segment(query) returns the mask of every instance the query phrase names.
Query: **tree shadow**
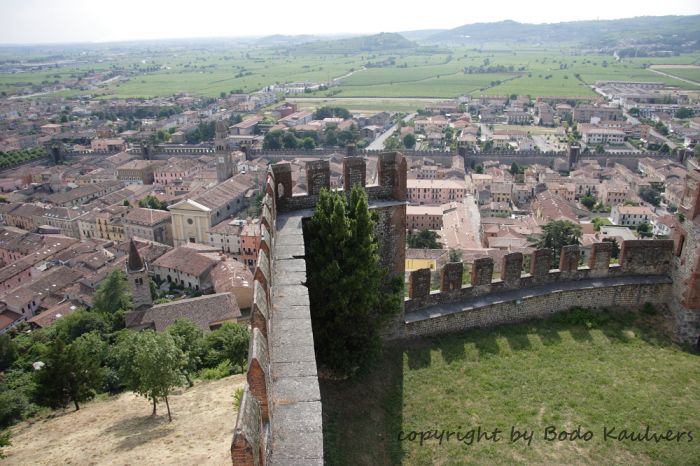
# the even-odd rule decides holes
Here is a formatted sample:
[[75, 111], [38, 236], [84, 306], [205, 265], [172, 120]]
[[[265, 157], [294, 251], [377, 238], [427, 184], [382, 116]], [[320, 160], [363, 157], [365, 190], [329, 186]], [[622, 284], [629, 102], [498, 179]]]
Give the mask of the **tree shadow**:
[[532, 345], [528, 337], [528, 332], [524, 330], [521, 332], [507, 335], [506, 338], [509, 344], [512, 351], [532, 350]]
[[455, 361], [461, 361], [465, 359], [465, 346], [466, 340], [458, 338], [454, 338], [452, 339], [444, 339], [440, 341], [436, 341], [436, 347], [439, 347], [444, 361], [449, 364]]
[[167, 414], [161, 414], [154, 418], [150, 415], [133, 418], [124, 419], [104, 429], [103, 433], [113, 435], [121, 440], [117, 446], [117, 450], [130, 450], [160, 438], [168, 436], [175, 430], [171, 423], [167, 420]]
[[561, 344], [562, 340], [560, 335], [558, 333], [558, 329], [552, 328], [542, 328], [541, 326], [537, 326], [534, 333], [539, 337], [544, 347], [545, 346], [552, 346]]
[[414, 370], [429, 367], [431, 364], [431, 356], [430, 347], [420, 347], [418, 348], [412, 348], [404, 350], [404, 354], [407, 356], [409, 369]]
[[588, 328], [584, 326], [580, 325], [572, 325], [569, 329], [569, 333], [571, 334], [572, 338], [578, 342], [586, 342], [591, 343], [594, 341], [592, 336]]
[[473, 341], [478, 351], [479, 357], [489, 357], [498, 355], [501, 351], [496, 338], [500, 336], [494, 329], [486, 329], [477, 336], [474, 337]]

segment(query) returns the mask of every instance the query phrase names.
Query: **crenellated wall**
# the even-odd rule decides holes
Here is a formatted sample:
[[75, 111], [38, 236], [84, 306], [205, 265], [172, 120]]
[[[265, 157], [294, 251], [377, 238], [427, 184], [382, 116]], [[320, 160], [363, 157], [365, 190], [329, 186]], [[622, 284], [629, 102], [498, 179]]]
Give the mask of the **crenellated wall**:
[[[233, 465], [323, 465], [322, 412], [306, 277], [305, 250], [303, 232], [303, 220], [311, 215], [321, 189], [330, 187], [330, 168], [327, 160], [307, 162], [308, 193], [303, 195], [292, 195], [293, 187], [290, 163], [277, 163], [269, 167], [264, 193], [261, 218], [262, 237], [254, 279], [254, 295], [251, 317], [252, 338], [250, 343], [247, 382], [236, 422], [231, 449]], [[384, 153], [379, 156], [379, 185], [367, 186], [371, 209], [375, 210], [378, 219], [375, 229], [378, 239], [381, 262], [397, 275], [403, 276], [405, 257], [405, 229], [406, 163], [400, 153]], [[364, 184], [366, 177], [365, 159], [349, 156], [344, 163], [347, 193], [353, 183]]]
[[458, 331], [473, 327], [501, 324], [562, 311], [576, 305], [589, 307], [638, 306], [648, 302], [664, 304], [671, 293], [671, 277], [674, 245], [672, 240], [623, 241], [620, 264], [610, 264], [612, 252], [611, 243], [595, 243], [587, 266], [579, 267], [580, 251], [579, 246], [565, 246], [561, 251], [558, 269], [551, 269], [554, 251], [547, 249], [534, 250], [531, 259], [530, 273], [522, 274], [523, 256], [520, 252], [507, 254], [502, 258], [501, 279], [493, 280], [494, 261], [490, 258], [478, 258], [471, 266], [471, 285], [461, 286], [463, 269], [461, 263], [448, 263], [441, 272], [441, 285], [439, 290], [430, 291], [429, 285], [430, 269], [421, 269], [410, 272], [408, 282], [408, 297], [404, 304], [404, 315], [386, 334], [388, 340]]

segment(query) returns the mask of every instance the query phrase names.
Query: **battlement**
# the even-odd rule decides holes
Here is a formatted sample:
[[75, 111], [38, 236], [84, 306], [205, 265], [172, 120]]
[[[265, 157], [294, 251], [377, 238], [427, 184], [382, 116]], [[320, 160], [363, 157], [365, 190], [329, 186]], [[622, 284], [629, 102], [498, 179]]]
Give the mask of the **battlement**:
[[[392, 339], [420, 335], [437, 334], [465, 328], [460, 323], [451, 328], [449, 324], [444, 324], [447, 314], [456, 314], [484, 309], [484, 317], [475, 320], [475, 327], [485, 322], [490, 325], [507, 322], [512, 316], [516, 321], [519, 317], [515, 308], [507, 310], [499, 317], [497, 312], [489, 313], [488, 308], [495, 303], [503, 306], [505, 302], [515, 305], [523, 300], [540, 296], [550, 299], [558, 293], [586, 290], [622, 287], [626, 289], [640, 286], [646, 290], [651, 286], [660, 286], [656, 298], [640, 291], [636, 300], [645, 299], [653, 301], [665, 296], [670, 289], [674, 244], [672, 240], [636, 240], [622, 242], [620, 264], [611, 264], [612, 242], [594, 243], [588, 263], [584, 266], [579, 266], [581, 254], [578, 246], [567, 246], [561, 249], [558, 268], [552, 269], [553, 251], [549, 249], [540, 249], [533, 252], [528, 273], [523, 273], [524, 256], [520, 253], [506, 254], [501, 261], [501, 278], [494, 280], [494, 261], [490, 257], [477, 259], [471, 265], [470, 284], [462, 285], [464, 270], [463, 263], [448, 263], [440, 272], [440, 290], [430, 290], [431, 276], [430, 269], [417, 269], [408, 274], [408, 297], [404, 303], [404, 320], [387, 333], [387, 338]], [[576, 305], [576, 301], [563, 301], [560, 295], [560, 301], [548, 304], [549, 313]], [[433, 318], [440, 319], [444, 323], [434, 327], [425, 323]], [[614, 303], [618, 296], [614, 294], [610, 296]]]
[[[249, 360], [243, 397], [237, 418], [231, 448], [232, 460], [235, 465], [296, 464], [323, 465], [323, 443], [320, 394], [315, 357], [307, 287], [303, 286], [306, 279], [303, 234], [300, 215], [281, 216], [278, 223], [275, 181], [285, 185], [292, 178], [284, 179], [288, 172], [283, 168], [276, 171], [269, 168], [262, 206], [261, 225], [261, 241], [253, 285], [254, 293], [251, 315], [252, 336], [249, 351]], [[314, 163], [306, 167], [312, 171], [324, 172], [323, 164]]]
[[[378, 155], [378, 184], [366, 185], [366, 161], [361, 157], [344, 157], [343, 162], [343, 188], [338, 189], [348, 194], [353, 184], [359, 184], [365, 188], [370, 201], [387, 200], [406, 201], [406, 161], [400, 152], [383, 152]], [[285, 212], [308, 209], [313, 209], [317, 202], [322, 188], [330, 188], [330, 165], [328, 160], [316, 160], [307, 162], [305, 168], [306, 174], [307, 190], [306, 194], [293, 194], [292, 168], [290, 162], [278, 162], [270, 166], [274, 175], [275, 185], [271, 190], [280, 211]]]

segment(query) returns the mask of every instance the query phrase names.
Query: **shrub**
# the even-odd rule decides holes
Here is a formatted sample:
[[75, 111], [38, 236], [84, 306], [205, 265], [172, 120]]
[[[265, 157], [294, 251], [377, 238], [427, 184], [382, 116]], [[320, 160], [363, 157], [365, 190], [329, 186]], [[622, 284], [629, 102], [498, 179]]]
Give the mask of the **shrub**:
[[232, 368], [230, 361], [226, 359], [213, 368], [207, 368], [203, 369], [200, 373], [200, 377], [205, 380], [217, 380], [226, 377], [232, 373], [233, 366]]

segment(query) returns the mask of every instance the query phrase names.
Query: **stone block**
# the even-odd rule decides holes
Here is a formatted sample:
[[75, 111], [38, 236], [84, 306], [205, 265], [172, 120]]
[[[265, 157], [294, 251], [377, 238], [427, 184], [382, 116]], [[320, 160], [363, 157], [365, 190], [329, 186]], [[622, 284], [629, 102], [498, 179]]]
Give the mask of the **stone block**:
[[502, 261], [501, 276], [506, 287], [511, 288], [517, 288], [520, 284], [520, 279], [522, 274], [523, 260], [523, 254], [519, 252], [504, 254]]
[[578, 245], [568, 245], [563, 247], [561, 251], [559, 268], [561, 272], [566, 274], [570, 274], [577, 271], [579, 265], [580, 257], [580, 249]]
[[306, 162], [306, 171], [307, 193], [310, 195], [314, 195], [319, 194], [322, 188], [330, 188], [330, 166], [328, 160], [318, 160], [314, 161]]
[[344, 189], [346, 193], [349, 193], [352, 187], [356, 184], [364, 187], [366, 183], [366, 163], [363, 157], [345, 157], [343, 160], [343, 173]]
[[471, 279], [471, 283], [474, 287], [486, 285], [490, 285], [493, 279], [494, 263], [493, 259], [490, 257], [475, 259], [472, 265]]
[[431, 284], [431, 271], [427, 267], [410, 272], [409, 277], [409, 298], [419, 298], [427, 296], [430, 294]]
[[441, 284], [441, 291], [447, 291], [458, 290], [462, 287], [463, 269], [463, 262], [455, 262], [453, 263], [447, 263], [440, 272]]
[[535, 250], [532, 254], [531, 263], [531, 275], [535, 281], [543, 281], [549, 272], [553, 257], [553, 251], [549, 249], [541, 249]]

